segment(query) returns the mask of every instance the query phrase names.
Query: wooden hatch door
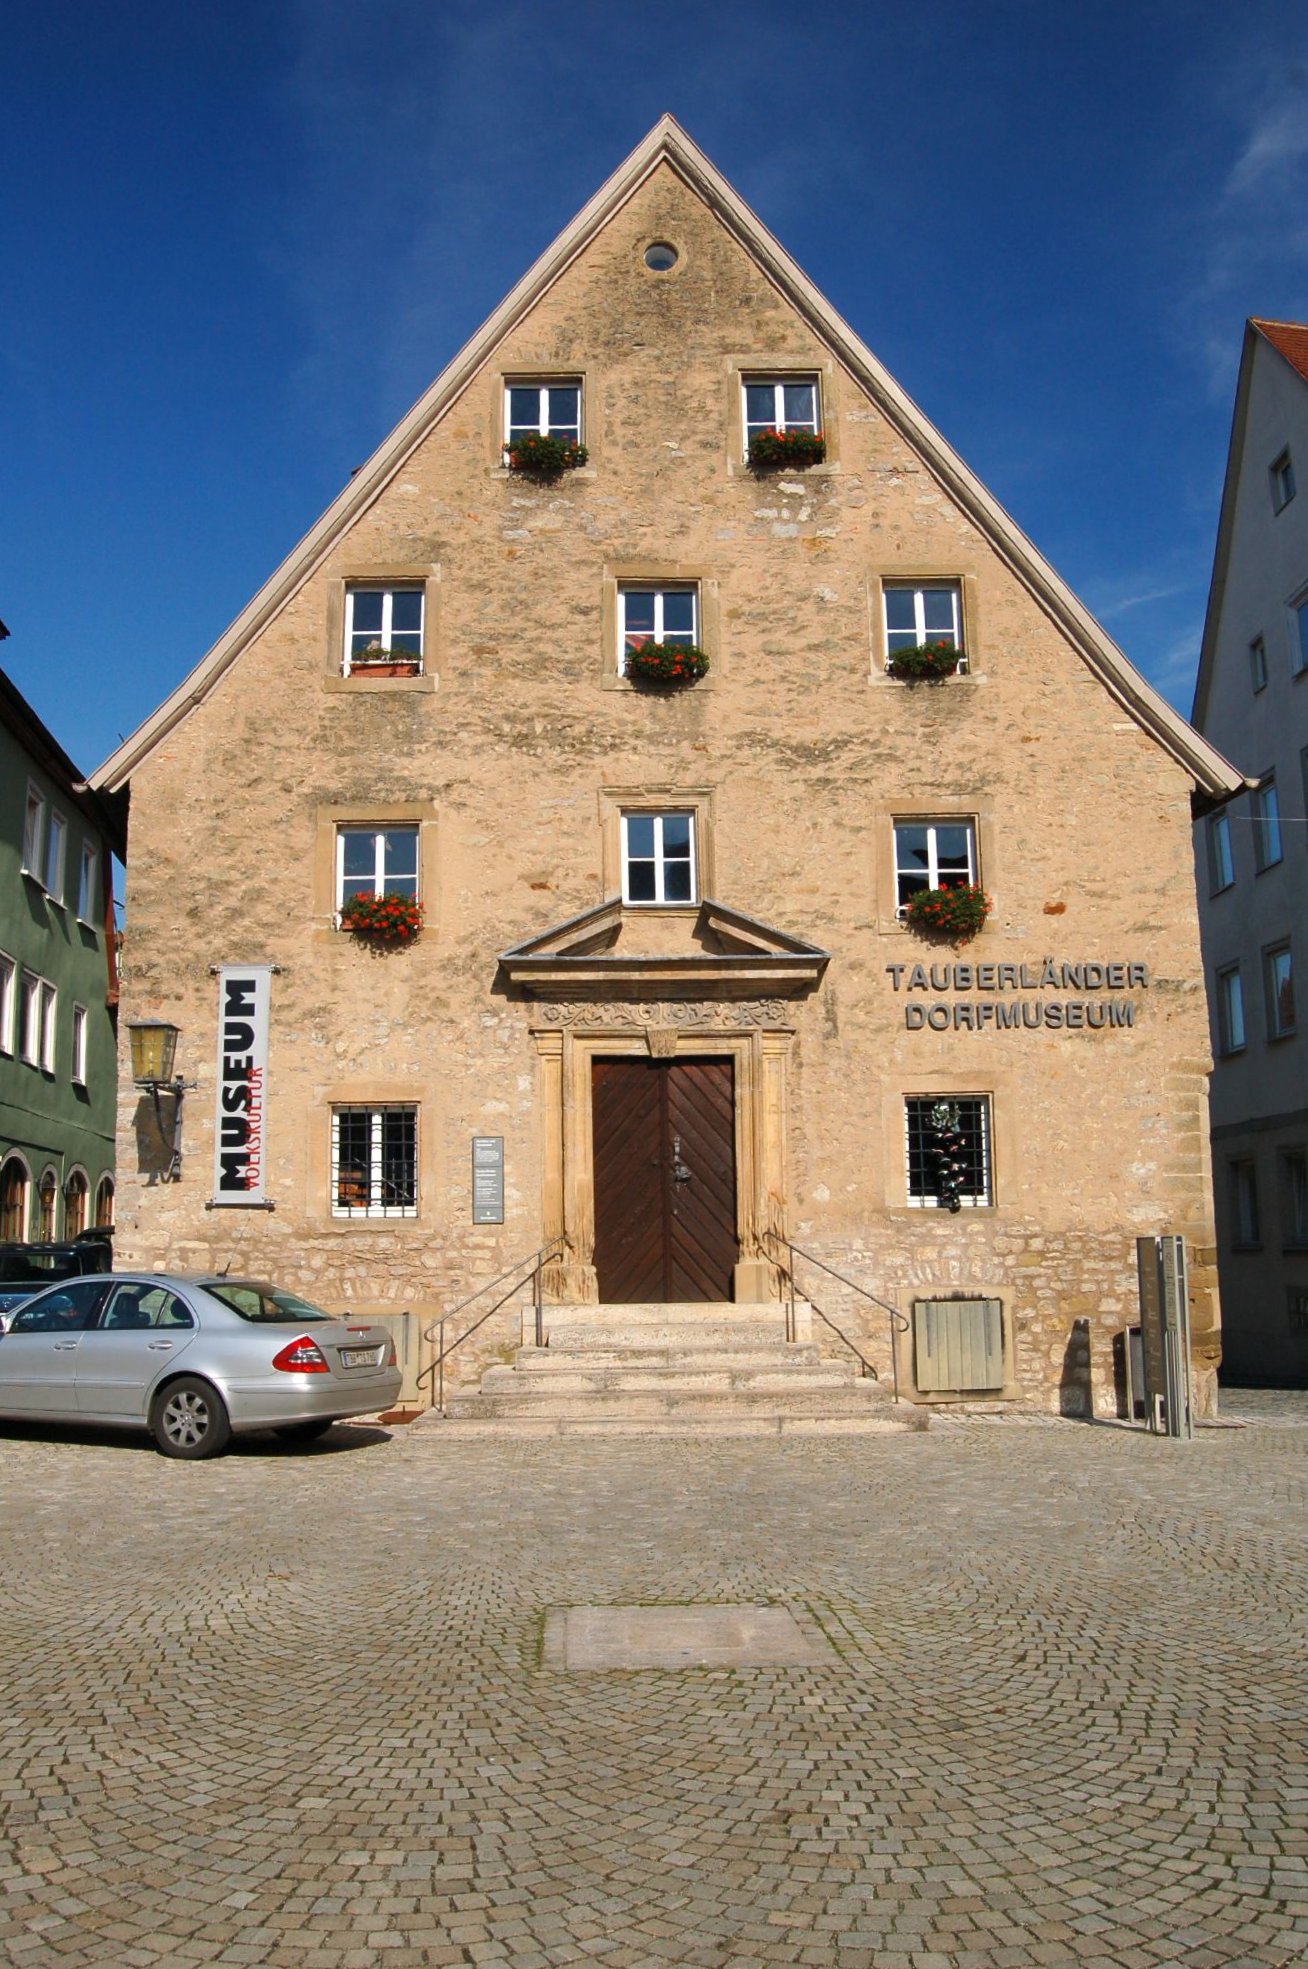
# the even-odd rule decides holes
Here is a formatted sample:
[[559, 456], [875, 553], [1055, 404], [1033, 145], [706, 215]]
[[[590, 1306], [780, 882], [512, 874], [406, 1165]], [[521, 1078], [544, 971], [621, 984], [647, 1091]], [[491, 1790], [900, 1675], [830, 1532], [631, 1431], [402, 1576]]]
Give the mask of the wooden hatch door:
[[730, 1301], [738, 1252], [734, 1139], [734, 1065], [730, 1059], [596, 1059], [592, 1069], [596, 1270], [600, 1303]]

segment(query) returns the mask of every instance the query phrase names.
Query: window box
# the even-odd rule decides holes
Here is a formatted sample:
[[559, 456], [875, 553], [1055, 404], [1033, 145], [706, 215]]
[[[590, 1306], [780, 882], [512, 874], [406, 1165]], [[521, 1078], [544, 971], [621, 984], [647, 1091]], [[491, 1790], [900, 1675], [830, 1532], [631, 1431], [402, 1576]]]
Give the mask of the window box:
[[887, 664], [888, 674], [897, 680], [907, 682], [938, 681], [956, 674], [965, 661], [963, 651], [944, 641], [919, 645], [910, 645], [890, 652]]
[[707, 673], [710, 663], [707, 654], [695, 644], [689, 644], [648, 641], [628, 649], [626, 653], [626, 674], [637, 683], [662, 687], [681, 687], [695, 683]]
[[421, 675], [421, 660], [417, 657], [406, 656], [401, 652], [384, 648], [378, 644], [372, 644], [351, 656], [349, 667], [350, 674], [365, 674], [372, 677], [406, 677]]
[[904, 919], [909, 928], [923, 935], [956, 944], [968, 942], [980, 932], [990, 911], [990, 899], [983, 889], [970, 883], [947, 887], [919, 889], [911, 894], [904, 906]]
[[743, 378], [743, 424], [747, 464], [756, 471], [769, 471], [788, 467], [799, 469], [825, 460], [826, 448], [819, 410], [819, 388], [816, 378], [765, 376]]
[[704, 676], [709, 668], [709, 658], [698, 642], [699, 616], [699, 594], [698, 585], [663, 586], [643, 583], [620, 585], [618, 592], [618, 674], [632, 681], [667, 687], [689, 685]]
[[787, 468], [800, 469], [823, 462], [826, 456], [825, 438], [820, 431], [768, 428], [751, 434], [749, 439], [748, 464], [755, 471], [769, 471]]
[[910, 682], [944, 676], [968, 669], [962, 631], [962, 598], [960, 581], [950, 579], [884, 582], [883, 587], [883, 608], [887, 670], [891, 676]]
[[421, 931], [423, 916], [422, 905], [414, 899], [392, 894], [375, 895], [357, 894], [345, 901], [340, 912], [341, 928], [378, 947], [402, 947], [415, 941]]
[[588, 459], [587, 447], [577, 441], [550, 433], [533, 431], [511, 438], [506, 445], [505, 455], [508, 468], [512, 471], [542, 478], [559, 476], [563, 472], [584, 466]]

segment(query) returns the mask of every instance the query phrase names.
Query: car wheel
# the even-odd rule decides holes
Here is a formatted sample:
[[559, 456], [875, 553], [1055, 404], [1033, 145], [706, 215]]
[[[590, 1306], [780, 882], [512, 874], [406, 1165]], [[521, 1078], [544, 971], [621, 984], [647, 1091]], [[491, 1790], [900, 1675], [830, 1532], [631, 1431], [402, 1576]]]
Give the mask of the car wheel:
[[282, 1441], [293, 1444], [309, 1443], [323, 1437], [334, 1425], [336, 1418], [320, 1418], [281, 1426], [274, 1429], [274, 1434]]
[[182, 1377], [168, 1385], [156, 1398], [151, 1408], [150, 1427], [156, 1444], [162, 1453], [171, 1457], [194, 1460], [217, 1454], [226, 1447], [231, 1435], [230, 1421], [223, 1401], [211, 1384], [196, 1377]]

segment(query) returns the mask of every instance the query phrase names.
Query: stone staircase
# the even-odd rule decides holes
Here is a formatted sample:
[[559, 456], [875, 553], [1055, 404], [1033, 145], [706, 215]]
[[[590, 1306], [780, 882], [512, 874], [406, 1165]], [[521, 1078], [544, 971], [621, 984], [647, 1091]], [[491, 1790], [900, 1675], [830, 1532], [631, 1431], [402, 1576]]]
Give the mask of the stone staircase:
[[[773, 1301], [759, 1304], [555, 1305], [544, 1308], [545, 1345], [523, 1344], [511, 1364], [487, 1367], [478, 1388], [449, 1394], [445, 1416], [431, 1409], [411, 1426], [410, 1437], [421, 1440], [473, 1435], [787, 1436], [897, 1432], [926, 1428], [926, 1410], [894, 1401], [879, 1381], [861, 1377], [857, 1360], [823, 1356], [813, 1338], [810, 1308], [796, 1308], [796, 1340], [786, 1341], [784, 1306]], [[523, 1338], [534, 1337], [534, 1316], [530, 1307], [523, 1308]]]

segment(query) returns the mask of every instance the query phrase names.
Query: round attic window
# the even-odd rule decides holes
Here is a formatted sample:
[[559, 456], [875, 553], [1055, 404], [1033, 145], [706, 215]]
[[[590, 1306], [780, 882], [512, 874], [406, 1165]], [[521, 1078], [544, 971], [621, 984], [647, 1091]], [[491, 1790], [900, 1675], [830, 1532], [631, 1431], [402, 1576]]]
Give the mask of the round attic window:
[[677, 251], [669, 242], [657, 241], [646, 247], [644, 258], [645, 264], [650, 270], [661, 273], [671, 270], [677, 263], [679, 257]]

